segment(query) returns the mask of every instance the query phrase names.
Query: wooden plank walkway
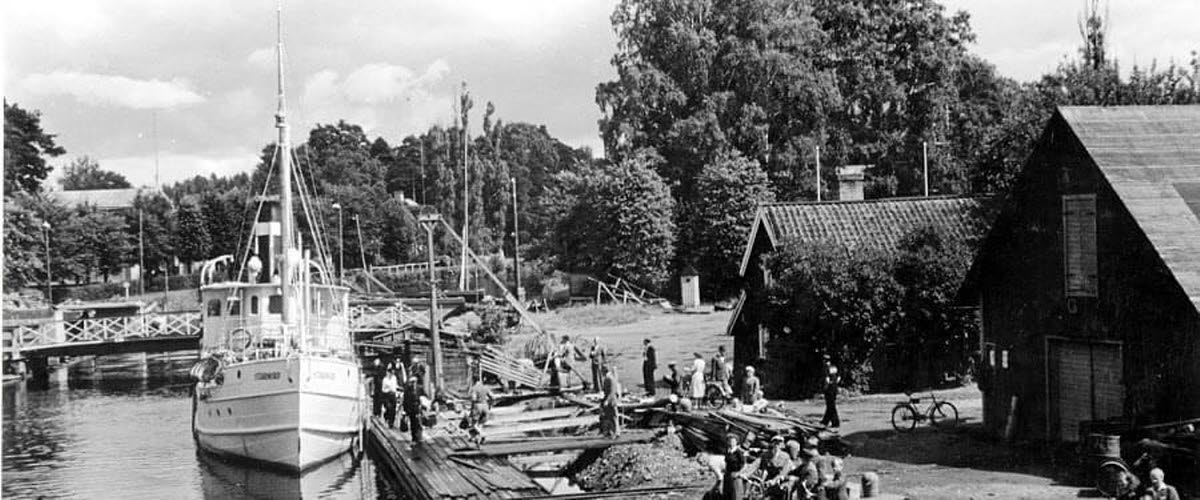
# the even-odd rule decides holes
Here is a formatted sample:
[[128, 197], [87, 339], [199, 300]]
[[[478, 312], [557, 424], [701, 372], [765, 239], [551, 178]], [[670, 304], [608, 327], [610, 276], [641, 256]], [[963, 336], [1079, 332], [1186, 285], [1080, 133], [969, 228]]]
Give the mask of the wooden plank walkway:
[[445, 432], [441, 428], [427, 429], [424, 442], [414, 445], [408, 433], [402, 433], [397, 429], [389, 429], [380, 417], [372, 417], [367, 424], [372, 444], [386, 458], [382, 463], [397, 479], [406, 497], [420, 499], [460, 499], [521, 498], [545, 495], [546, 491], [525, 474], [502, 457], [470, 459], [451, 455], [458, 450], [471, 448], [464, 435]]

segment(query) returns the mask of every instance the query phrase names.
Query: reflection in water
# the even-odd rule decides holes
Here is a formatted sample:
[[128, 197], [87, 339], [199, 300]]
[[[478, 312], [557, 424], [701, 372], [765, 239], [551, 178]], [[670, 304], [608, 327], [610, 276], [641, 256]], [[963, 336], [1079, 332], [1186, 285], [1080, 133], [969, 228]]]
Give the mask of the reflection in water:
[[355, 460], [348, 455], [298, 476], [262, 471], [251, 465], [228, 463], [197, 451], [190, 432], [190, 385], [186, 375], [195, 357], [168, 359], [136, 355], [97, 362], [86, 360], [58, 368], [47, 382], [5, 384], [3, 391], [3, 498], [258, 498], [397, 498], [397, 492], [376, 470], [370, 458]]
[[229, 461], [201, 451], [196, 453], [203, 473], [201, 483], [205, 499], [220, 499], [242, 497], [292, 499], [325, 498], [335, 493], [347, 498], [369, 498], [376, 497], [374, 484], [365, 480], [365, 474], [359, 474], [359, 461], [355, 460], [348, 454], [299, 475], [259, 469], [249, 464]]

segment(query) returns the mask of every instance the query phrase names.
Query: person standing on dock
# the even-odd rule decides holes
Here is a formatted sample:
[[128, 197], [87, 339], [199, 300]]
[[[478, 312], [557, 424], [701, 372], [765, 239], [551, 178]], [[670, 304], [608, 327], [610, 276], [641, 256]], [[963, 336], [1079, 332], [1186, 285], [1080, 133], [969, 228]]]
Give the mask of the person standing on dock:
[[411, 433], [412, 441], [415, 444], [422, 442], [423, 429], [421, 396], [423, 395], [423, 391], [417, 377], [413, 376], [409, 379], [403, 395], [403, 409], [409, 424], [408, 426]]
[[643, 380], [647, 397], [656, 397], [655, 378], [655, 372], [657, 365], [656, 351], [649, 338], [644, 339], [643, 364], [642, 368], [643, 374]]
[[607, 356], [599, 342], [599, 337], [594, 337], [592, 346], [590, 348], [588, 356], [590, 360], [592, 380], [592, 389], [598, 392], [602, 392], [602, 382], [604, 377], [603, 368], [607, 360]]
[[726, 357], [725, 346], [721, 345], [718, 349], [718, 353], [712, 358], [711, 363], [710, 372], [711, 380], [717, 383], [720, 387], [724, 395], [729, 396], [731, 388], [729, 384], [730, 376], [730, 372]]
[[618, 412], [619, 408], [620, 387], [615, 374], [615, 368], [610, 365], [604, 366], [605, 375], [602, 383], [603, 397], [600, 410], [600, 429], [603, 436], [615, 439], [620, 436], [620, 424]]
[[840, 420], [836, 406], [836, 398], [839, 390], [840, 378], [837, 367], [832, 363], [828, 353], [824, 357], [824, 370], [825, 374], [823, 382], [824, 388], [825, 412], [820, 424], [836, 428], [840, 428]]
[[698, 402], [703, 400], [705, 389], [705, 362], [701, 354], [697, 352], [694, 355], [690, 378], [691, 392], [690, 396], [694, 401]]
[[760, 383], [758, 378], [755, 374], [755, 369], [752, 365], [745, 368], [745, 377], [742, 384], [742, 403], [745, 405], [752, 405], [756, 402], [761, 389]]
[[397, 411], [397, 393], [399, 389], [399, 384], [395, 372], [391, 370], [387, 370], [382, 380], [381, 387], [384, 411], [384, 418], [387, 423], [389, 428], [394, 428]]
[[372, 388], [372, 415], [377, 417], [381, 415], [381, 411], [384, 403], [384, 398], [382, 390], [382, 383], [385, 371], [385, 367], [378, 357], [373, 361], [370, 373], [370, 377]]
[[483, 428], [487, 421], [490, 413], [491, 394], [487, 387], [482, 383], [482, 376], [475, 380], [473, 385], [469, 391], [469, 399], [471, 404], [469, 417], [471, 421], [471, 427], [470, 434], [473, 442], [478, 446], [482, 444], [485, 439], [482, 434]]

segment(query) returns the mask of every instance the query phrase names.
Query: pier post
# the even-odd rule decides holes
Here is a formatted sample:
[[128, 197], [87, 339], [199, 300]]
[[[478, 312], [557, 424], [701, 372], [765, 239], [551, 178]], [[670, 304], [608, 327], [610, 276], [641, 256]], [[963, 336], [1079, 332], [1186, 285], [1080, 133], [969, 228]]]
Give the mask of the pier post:
[[43, 356], [38, 357], [27, 357], [25, 360], [32, 377], [39, 382], [44, 381], [48, 382], [49, 374], [49, 359]]

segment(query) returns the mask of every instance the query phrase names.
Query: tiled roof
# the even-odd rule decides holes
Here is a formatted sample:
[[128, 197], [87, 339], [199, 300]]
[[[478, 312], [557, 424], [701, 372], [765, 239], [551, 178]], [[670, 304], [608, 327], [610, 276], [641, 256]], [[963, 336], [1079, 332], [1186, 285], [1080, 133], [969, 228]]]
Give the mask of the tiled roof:
[[1200, 182], [1200, 105], [1177, 106], [1063, 107], [1058, 112], [1070, 127], [1195, 306], [1200, 309]]
[[146, 192], [146, 194], [161, 194], [158, 190], [146, 188], [129, 188], [123, 189], [74, 190], [64, 191], [52, 191], [48, 193], [61, 203], [68, 206], [92, 205], [101, 210], [115, 210], [133, 207], [134, 201], [139, 193]]
[[918, 226], [933, 225], [943, 228], [950, 235], [963, 241], [974, 242], [981, 239], [989, 228], [998, 205], [988, 196], [942, 196], [922, 198], [891, 198], [859, 201], [770, 203], [760, 206], [743, 259], [741, 273], [745, 273], [758, 231], [765, 231], [774, 247], [790, 241], [835, 243], [851, 247], [868, 247], [892, 251], [897, 250], [902, 236]]

